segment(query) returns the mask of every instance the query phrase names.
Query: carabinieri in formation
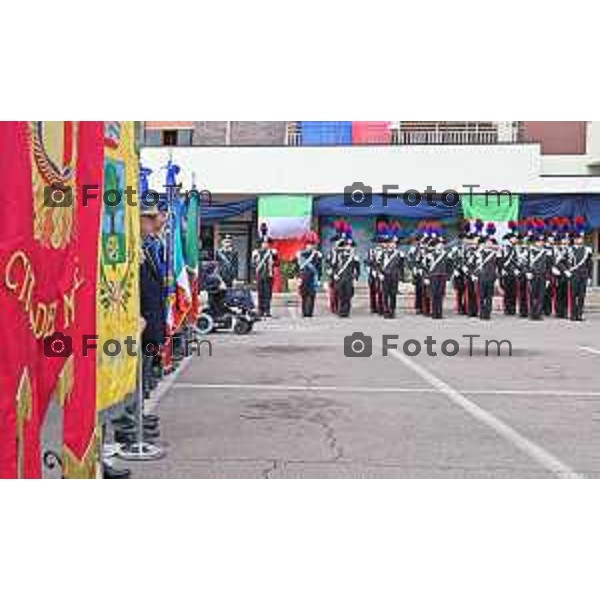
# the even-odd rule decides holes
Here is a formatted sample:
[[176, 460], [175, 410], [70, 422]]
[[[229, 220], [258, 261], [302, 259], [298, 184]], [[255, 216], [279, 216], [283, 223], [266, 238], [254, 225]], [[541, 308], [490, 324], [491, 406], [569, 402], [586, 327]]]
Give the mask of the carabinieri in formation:
[[458, 314], [490, 320], [493, 310], [493, 302], [497, 281], [503, 293], [504, 313], [540, 321], [544, 315], [581, 321], [583, 317], [587, 287], [592, 271], [592, 249], [585, 245], [586, 218], [578, 217], [573, 220], [561, 217], [546, 220], [531, 218], [518, 223], [510, 222], [500, 245], [496, 238], [496, 226], [492, 222], [486, 225], [480, 220], [473, 225], [466, 223], [457, 243], [449, 246], [440, 228], [428, 227], [418, 232], [406, 258], [415, 289], [415, 312], [438, 319], [442, 318], [447, 282], [453, 283]]

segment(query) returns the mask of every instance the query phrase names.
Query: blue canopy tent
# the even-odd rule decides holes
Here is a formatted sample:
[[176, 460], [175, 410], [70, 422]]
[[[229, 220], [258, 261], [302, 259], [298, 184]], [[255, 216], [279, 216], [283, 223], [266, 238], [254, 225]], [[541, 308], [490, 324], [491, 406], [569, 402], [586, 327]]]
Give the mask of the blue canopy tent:
[[443, 204], [439, 196], [433, 198], [436, 206], [430, 206], [424, 196], [418, 206], [410, 206], [401, 198], [390, 197], [385, 201], [383, 195], [373, 195], [371, 208], [355, 206], [346, 207], [344, 195], [320, 196], [315, 202], [314, 211], [315, 216], [360, 217], [388, 217], [400, 219], [408, 219], [418, 221], [428, 219], [432, 220], [455, 221], [462, 218], [460, 203], [454, 207], [450, 207]]
[[522, 196], [521, 205], [521, 218], [536, 217], [545, 219], [560, 216], [572, 219], [578, 216], [585, 216], [589, 228], [593, 229], [600, 228], [600, 195], [572, 194], [555, 194], [553, 195], [526, 195]]
[[258, 201], [256, 197], [244, 200], [225, 204], [210, 206], [206, 204], [201, 204], [201, 221], [202, 225], [211, 224], [222, 220], [226, 220], [247, 212], [256, 210]]

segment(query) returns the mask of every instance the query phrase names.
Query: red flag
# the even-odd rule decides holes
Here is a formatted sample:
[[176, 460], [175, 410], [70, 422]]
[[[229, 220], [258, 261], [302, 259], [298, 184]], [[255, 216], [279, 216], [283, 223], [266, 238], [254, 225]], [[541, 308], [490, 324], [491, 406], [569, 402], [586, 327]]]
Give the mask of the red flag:
[[[87, 135], [94, 136], [98, 123], [56, 122], [0, 122], [0, 282], [0, 328], [4, 332], [3, 359], [0, 363], [0, 477], [37, 477], [41, 475], [40, 432], [51, 397], [55, 396], [69, 408], [66, 427], [69, 431], [72, 417], [85, 402], [95, 401], [94, 391], [78, 387], [82, 382], [76, 371], [81, 340], [73, 339], [78, 332], [89, 327], [93, 335], [95, 322], [83, 322], [93, 315], [87, 300], [96, 283], [89, 268], [97, 255], [97, 224], [91, 243], [89, 238], [100, 207], [99, 201], [83, 207], [80, 187], [87, 182], [78, 177], [78, 169], [86, 164], [87, 144], [81, 144]], [[70, 336], [76, 355], [70, 355]]]

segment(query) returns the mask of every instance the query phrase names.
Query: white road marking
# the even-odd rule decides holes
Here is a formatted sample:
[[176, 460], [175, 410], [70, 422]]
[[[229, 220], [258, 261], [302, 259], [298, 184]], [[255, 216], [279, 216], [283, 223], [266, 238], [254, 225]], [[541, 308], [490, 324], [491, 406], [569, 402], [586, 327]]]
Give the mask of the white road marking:
[[438, 393], [436, 389], [422, 388], [381, 388], [359, 387], [321, 386], [300, 386], [280, 385], [258, 384], [205, 384], [181, 383], [174, 386], [175, 389], [199, 389], [232, 390], [271, 391], [304, 392], [350, 393], [387, 393], [391, 394], [406, 393]]
[[566, 479], [578, 479], [583, 477], [546, 450], [520, 434], [506, 423], [492, 414], [486, 411], [420, 365], [398, 351], [391, 350], [390, 354], [444, 395], [457, 406], [461, 408], [475, 419], [492, 430], [540, 465], [558, 477]]
[[181, 363], [180, 367], [174, 372], [163, 379], [148, 400], [144, 402], [145, 413], [154, 413], [163, 397], [175, 386], [177, 380], [185, 371], [195, 356], [192, 355], [185, 358]]
[[579, 349], [585, 352], [600, 355], [600, 350], [593, 348], [585, 346], [579, 346]]
[[[342, 393], [395, 394], [408, 393], [435, 394], [440, 393], [438, 389], [430, 388], [365, 387], [355, 386], [302, 386], [292, 385], [216, 383], [212, 384], [182, 383], [174, 383], [174, 389], [236, 390], [271, 391]], [[460, 390], [459, 393], [468, 395], [519, 396], [568, 397], [574, 398], [583, 397], [600, 398], [600, 392], [568, 390], [541, 390]]]

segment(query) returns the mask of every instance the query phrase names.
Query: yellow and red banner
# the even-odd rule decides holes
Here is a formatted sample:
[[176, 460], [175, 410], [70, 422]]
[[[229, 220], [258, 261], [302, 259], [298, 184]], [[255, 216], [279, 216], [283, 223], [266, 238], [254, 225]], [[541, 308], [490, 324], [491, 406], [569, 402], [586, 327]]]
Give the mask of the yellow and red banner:
[[[99, 339], [97, 343], [97, 380], [98, 386], [97, 407], [100, 412], [121, 402], [136, 389], [138, 358], [127, 351], [125, 342], [129, 337], [136, 341], [136, 355], [140, 352], [139, 338], [140, 334], [139, 268], [140, 260], [140, 201], [138, 184], [139, 164], [135, 148], [134, 121], [106, 121], [104, 140], [105, 152], [101, 234], [99, 240], [99, 256], [100, 260], [97, 296], [97, 327]], [[116, 340], [121, 346], [121, 351], [113, 357], [101, 349], [108, 340]], [[112, 343], [113, 350], [117, 347]]]
[[98, 246], [95, 242], [99, 232], [101, 203], [83, 203], [83, 185], [101, 185], [103, 173], [103, 122], [2, 122], [0, 126], [0, 329], [2, 333], [2, 359], [0, 363], [0, 478], [41, 477], [40, 433], [50, 400], [54, 397], [64, 406], [64, 474], [68, 477], [94, 477], [96, 464], [95, 353], [83, 354], [83, 335], [94, 334], [96, 327], [96, 286], [98, 263]]

